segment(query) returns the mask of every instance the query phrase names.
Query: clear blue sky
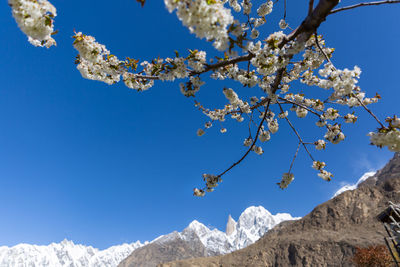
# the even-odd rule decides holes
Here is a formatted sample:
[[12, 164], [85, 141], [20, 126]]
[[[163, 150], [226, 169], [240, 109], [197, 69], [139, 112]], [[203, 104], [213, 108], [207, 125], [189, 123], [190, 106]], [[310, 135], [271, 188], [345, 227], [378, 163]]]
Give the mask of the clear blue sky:
[[[31, 46], [26, 37], [18, 28], [5, 1], [0, 5], [0, 48], [1, 53], [0, 68], [0, 187], [0, 245], [14, 245], [20, 243], [46, 244], [67, 238], [76, 242], [103, 248], [124, 242], [151, 240], [159, 235], [182, 229], [194, 219], [223, 230], [229, 213], [236, 219], [245, 208], [251, 205], [262, 205], [273, 213], [288, 212], [295, 216], [304, 216], [316, 205], [330, 198], [343, 182], [355, 182], [364, 172], [381, 167], [393, 154], [370, 145], [366, 134], [378, 126], [364, 111], [358, 109], [359, 121], [355, 126], [344, 125], [346, 140], [337, 146], [329, 145], [327, 151], [315, 153], [316, 158], [327, 162], [327, 169], [336, 175], [330, 183], [321, 180], [310, 166], [311, 162], [302, 151], [294, 167], [295, 182], [284, 192], [276, 186], [283, 172], [287, 172], [297, 141], [283, 121], [280, 130], [264, 148], [264, 156], [251, 155], [239, 166], [230, 172], [215, 192], [203, 198], [192, 197], [192, 188], [202, 185], [201, 173], [218, 173], [240, 157], [244, 151], [242, 144], [247, 128], [235, 123], [226, 123], [229, 132], [222, 136], [216, 126], [199, 139], [195, 132], [207, 119], [179, 92], [178, 83], [157, 83], [151, 90], [141, 93], [126, 88], [122, 83], [112, 86], [82, 78], [74, 65], [75, 51], [72, 46], [73, 29], [92, 35], [120, 58], [127, 56], [143, 60], [174, 55], [173, 50], [184, 51], [188, 48], [203, 49], [215, 55], [210, 43], [194, 38], [174, 15], [168, 13], [162, 1], [149, 0], [143, 9], [133, 0], [51, 1], [59, 9], [54, 25], [60, 32], [56, 36], [58, 46], [48, 50]], [[399, 24], [400, 4], [375, 7], [366, 7], [329, 16], [318, 32], [325, 36], [328, 46], [336, 48], [334, 62], [338, 68], [360, 66], [363, 71], [359, 85], [371, 95], [378, 91], [384, 98], [372, 107], [381, 118], [387, 115], [399, 114]], [[223, 103], [222, 89], [225, 83], [213, 83], [202, 87], [198, 98], [206, 103]], [[307, 1], [288, 0], [288, 22], [294, 28], [307, 13]], [[292, 118], [306, 140], [325, 132], [310, 126], [314, 122]], [[279, 1], [263, 32], [278, 31], [278, 23], [282, 15], [283, 1]], [[298, 88], [306, 93], [316, 91], [299, 84]], [[235, 85], [239, 94], [258, 88], [245, 89]], [[344, 1], [349, 4], [359, 1]]]

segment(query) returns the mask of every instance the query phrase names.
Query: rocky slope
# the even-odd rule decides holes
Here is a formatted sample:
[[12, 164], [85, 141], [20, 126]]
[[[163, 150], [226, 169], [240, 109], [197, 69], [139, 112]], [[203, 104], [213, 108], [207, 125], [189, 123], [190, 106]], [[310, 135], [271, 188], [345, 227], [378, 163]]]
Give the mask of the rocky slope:
[[365, 181], [359, 184], [358, 188], [354, 190], [349, 190], [318, 206], [310, 213], [301, 219], [296, 221], [284, 222], [265, 234], [259, 241], [245, 248], [226, 255], [172, 262], [158, 265], [162, 267], [227, 266], [231, 267], [238, 266], [242, 267], [247, 266], [352, 266], [351, 260], [357, 246], [365, 247], [371, 244], [383, 244], [384, 228], [376, 219], [376, 215], [385, 209], [389, 201], [400, 203], [400, 154], [396, 153], [392, 160], [382, 169]]
[[297, 219], [286, 213], [280, 213], [273, 215], [263, 207], [249, 207], [242, 213], [237, 222], [234, 221], [230, 215], [228, 219], [226, 232], [222, 232], [217, 229], [212, 230], [195, 220], [186, 228], [181, 232], [175, 232], [158, 238], [147, 245], [136, 250], [126, 259], [120, 263], [119, 267], [154, 267], [160, 263], [175, 260], [219, 255], [228, 253], [245, 247], [253, 243], [276, 225], [283, 221]]

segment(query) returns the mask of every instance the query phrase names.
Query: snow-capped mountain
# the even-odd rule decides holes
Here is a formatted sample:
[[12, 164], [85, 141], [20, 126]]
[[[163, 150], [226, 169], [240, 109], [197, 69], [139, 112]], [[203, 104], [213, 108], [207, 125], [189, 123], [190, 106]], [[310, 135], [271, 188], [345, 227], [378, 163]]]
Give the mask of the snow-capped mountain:
[[261, 206], [255, 207], [253, 206], [246, 209], [240, 216], [236, 225], [234, 221], [231, 217], [228, 220], [227, 229], [229, 224], [234, 225], [233, 229], [228, 230], [231, 231], [228, 236], [228, 239], [231, 245], [231, 251], [244, 248], [258, 240], [261, 237], [269, 230], [273, 228], [276, 225], [284, 221], [300, 219], [299, 217], [295, 218], [287, 213], [278, 213], [275, 215], [273, 215], [267, 210]]
[[280, 213], [273, 215], [267, 210], [261, 206], [255, 207], [253, 206], [246, 209], [240, 216], [237, 222], [229, 215], [227, 225], [225, 233], [216, 229], [211, 230], [204, 225], [194, 220], [182, 233], [183, 239], [185, 239], [185, 233], [191, 231], [195, 232], [206, 249], [209, 255], [218, 254], [223, 254], [231, 252], [235, 250], [241, 249], [255, 242], [269, 230], [282, 221], [300, 219], [292, 217], [289, 213]]
[[[101, 250], [86, 245], [75, 244], [71, 241], [65, 240], [60, 243], [53, 243], [47, 246], [41, 246], [25, 244], [20, 244], [13, 247], [0, 246], [0, 267], [65, 267], [102, 267], [131, 266], [154, 266], [166, 259], [171, 260], [190, 257], [209, 256], [224, 254], [243, 248], [255, 242], [269, 230], [282, 221], [298, 219], [286, 213], [280, 213], [273, 215], [263, 207], [252, 207], [246, 209], [240, 216], [237, 222], [229, 215], [225, 233], [217, 229], [211, 229], [196, 220], [192, 221], [182, 232], [175, 231], [169, 234], [160, 236], [151, 242], [124, 244]], [[149, 254], [153, 262], [149, 260]], [[179, 253], [175, 252], [178, 248]]]
[[196, 220], [191, 222], [182, 232], [175, 232], [158, 238], [154, 240], [148, 245], [140, 248], [132, 252], [130, 256], [120, 263], [119, 267], [131, 267], [135, 266], [146, 267], [154, 267], [161, 263], [190, 258], [198, 257], [213, 256], [222, 254], [226, 254], [245, 247], [255, 242], [269, 230], [282, 221], [300, 219], [292, 217], [289, 213], [280, 213], [273, 215], [263, 207], [258, 207], [249, 207], [241, 214], [237, 222], [229, 215], [227, 225], [225, 232], [215, 229], [211, 229]]
[[91, 246], [86, 246], [74, 243], [65, 239], [59, 243], [53, 243], [47, 246], [42, 246], [26, 244], [19, 244], [12, 247], [0, 246], [0, 267], [43, 267], [41, 266], [58, 267], [64, 266], [73, 267], [86, 267], [90, 266], [105, 267], [117, 266], [121, 261], [132, 253], [132, 251], [146, 244], [138, 241], [134, 243], [114, 246], [104, 250], [100, 250]]

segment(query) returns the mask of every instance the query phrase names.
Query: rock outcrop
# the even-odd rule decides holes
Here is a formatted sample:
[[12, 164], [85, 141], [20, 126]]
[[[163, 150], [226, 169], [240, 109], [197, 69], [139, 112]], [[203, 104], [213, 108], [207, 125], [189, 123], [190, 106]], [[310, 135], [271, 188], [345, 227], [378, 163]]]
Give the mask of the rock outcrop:
[[236, 221], [230, 216], [232, 215], [229, 215], [226, 227], [226, 231], [225, 232], [227, 236], [231, 236], [234, 232], [236, 229]]
[[300, 220], [284, 222], [269, 231], [257, 242], [245, 248], [226, 255], [206, 258], [192, 259], [161, 264], [160, 267], [189, 267], [202, 266], [230, 267], [261, 266], [353, 266], [351, 260], [355, 252], [355, 248], [378, 244], [383, 244], [385, 234], [383, 226], [377, 221], [376, 216], [387, 207], [389, 201], [400, 203], [400, 154], [396, 153], [392, 160], [382, 169], [374, 175], [359, 185], [358, 189], [346, 191], [332, 199], [318, 206], [310, 213]]

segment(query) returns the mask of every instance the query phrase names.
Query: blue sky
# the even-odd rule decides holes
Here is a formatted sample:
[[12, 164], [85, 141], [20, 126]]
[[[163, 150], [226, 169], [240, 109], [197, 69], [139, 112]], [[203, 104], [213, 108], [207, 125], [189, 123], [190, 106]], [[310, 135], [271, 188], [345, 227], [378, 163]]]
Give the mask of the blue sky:
[[[241, 164], [224, 177], [224, 181], [215, 192], [203, 198], [192, 197], [192, 188], [202, 185], [201, 173], [219, 173], [240, 157], [244, 151], [242, 143], [247, 131], [243, 125], [227, 122], [228, 133], [221, 135], [217, 126], [201, 137], [196, 137], [196, 130], [208, 120], [179, 92], [178, 83], [157, 83], [151, 90], [141, 93], [126, 88], [122, 83], [112, 86], [82, 78], [74, 65], [75, 51], [72, 46], [73, 29], [92, 35], [120, 58], [127, 56], [143, 60], [174, 55], [173, 50], [200, 49], [216, 55], [210, 43], [195, 38], [174, 15], [168, 13], [162, 1], [148, 1], [143, 9], [133, 0], [104, 1], [69, 1], [53, 0], [58, 12], [55, 22], [57, 46], [47, 50], [30, 46], [26, 37], [18, 28], [5, 1], [0, 6], [0, 50], [2, 54], [0, 78], [3, 82], [0, 89], [0, 245], [10, 246], [20, 243], [46, 244], [67, 238], [77, 242], [103, 248], [124, 242], [151, 240], [159, 235], [183, 229], [194, 219], [223, 230], [229, 213], [236, 219], [245, 208], [251, 205], [262, 205], [273, 213], [288, 212], [295, 216], [304, 216], [316, 205], [325, 201], [345, 182], [355, 182], [364, 172], [383, 166], [393, 153], [370, 146], [366, 134], [378, 126], [363, 110], [358, 110], [359, 122], [355, 125], [345, 125], [346, 140], [337, 146], [329, 145], [326, 151], [313, 153], [316, 158], [327, 163], [327, 169], [335, 174], [330, 184], [318, 178], [308, 157], [301, 151], [293, 170], [296, 179], [287, 190], [282, 191], [276, 185], [283, 172], [287, 172], [298, 142], [283, 121], [280, 130], [264, 148], [264, 156], [252, 154]], [[378, 91], [384, 99], [371, 107], [382, 118], [399, 112], [398, 57], [400, 5], [361, 8], [332, 15], [318, 30], [326, 39], [327, 45], [336, 49], [333, 60], [338, 68], [361, 66], [362, 72], [359, 85], [372, 96]], [[224, 83], [212, 82], [202, 87], [198, 97], [205, 103], [222, 105]], [[307, 13], [307, 4], [299, 1], [288, 0], [287, 20], [294, 28]], [[306, 140], [322, 135], [324, 131], [311, 126], [314, 122], [292, 118]], [[278, 30], [278, 23], [283, 13], [281, 0], [263, 30], [262, 34]], [[241, 88], [236, 84], [230, 84], [240, 95], [255, 89]], [[299, 90], [311, 94], [318, 90], [298, 84]], [[345, 1], [350, 5], [359, 1]], [[254, 1], [255, 6], [262, 2]]]

